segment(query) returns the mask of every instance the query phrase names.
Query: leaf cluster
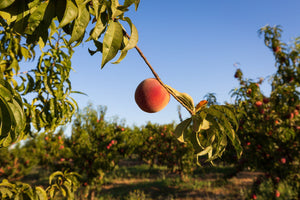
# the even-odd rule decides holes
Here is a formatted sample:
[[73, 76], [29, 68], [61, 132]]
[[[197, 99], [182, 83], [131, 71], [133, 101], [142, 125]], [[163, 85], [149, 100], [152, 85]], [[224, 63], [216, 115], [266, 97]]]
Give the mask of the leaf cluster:
[[236, 117], [235, 108], [231, 106], [227, 105], [216, 105], [216, 100], [213, 96], [213, 94], [207, 95], [209, 101], [205, 100], [200, 101], [195, 107], [192, 97], [188, 94], [179, 92], [169, 86], [166, 86], [169, 92], [190, 112], [192, 116], [186, 119], [176, 126], [175, 135], [180, 142], [190, 141], [193, 145], [197, 158], [207, 155], [206, 162], [211, 162], [215, 159], [221, 157], [224, 151], [227, 144], [227, 137], [234, 147], [237, 153], [237, 157], [240, 157], [242, 153], [242, 148], [239, 139], [236, 134], [238, 127], [238, 122]]
[[[115, 63], [119, 63], [126, 55], [129, 50], [135, 47], [138, 40], [138, 36], [136, 28], [129, 18], [124, 16], [131, 5], [135, 5], [136, 11], [141, 0], [125, 0], [122, 5], [116, 0], [51, 0], [47, 1], [41, 0], [3, 0], [0, 6], [0, 16], [2, 21], [6, 22], [13, 31], [25, 37], [27, 44], [35, 44], [37, 41], [43, 47], [46, 43], [49, 37], [58, 29], [63, 29], [65, 33], [69, 35], [68, 45], [74, 44], [79, 45], [83, 40], [89, 24], [94, 27], [90, 31], [87, 41], [93, 40], [97, 50], [90, 50], [91, 55], [99, 51], [103, 53], [101, 67], [116, 56], [119, 50], [121, 51], [120, 57]], [[131, 36], [129, 40], [124, 31], [125, 30], [120, 21], [126, 22], [129, 26], [131, 30]], [[103, 42], [98, 40], [104, 34]]]
[[49, 187], [45, 190], [40, 186], [32, 187], [28, 184], [20, 182], [12, 183], [5, 179], [0, 183], [0, 195], [1, 199], [5, 200], [12, 199], [23, 199], [40, 200], [44, 200], [49, 198], [54, 199], [55, 195], [60, 193], [69, 200], [74, 200], [74, 194], [78, 187], [78, 178], [81, 176], [76, 173], [72, 172], [65, 172], [57, 171], [50, 175], [49, 180]]

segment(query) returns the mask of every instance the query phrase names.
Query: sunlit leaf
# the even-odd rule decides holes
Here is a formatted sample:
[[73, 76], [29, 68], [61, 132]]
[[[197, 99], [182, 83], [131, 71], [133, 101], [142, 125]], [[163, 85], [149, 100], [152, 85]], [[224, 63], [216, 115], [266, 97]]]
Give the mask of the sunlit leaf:
[[182, 93], [167, 85], [166, 86], [171, 93], [175, 94], [176, 97], [182, 101], [182, 103], [188, 107], [191, 111], [194, 111], [195, 107], [194, 109], [194, 102], [191, 96], [186, 93]]
[[78, 15], [75, 21], [73, 29], [71, 36], [71, 39], [69, 40], [69, 44], [73, 43], [73, 42], [82, 40], [84, 36], [85, 30], [90, 20], [90, 15], [88, 9], [86, 8], [86, 4], [81, 4], [78, 9], [79, 9]]
[[59, 26], [60, 28], [65, 26], [70, 23], [77, 17], [78, 13], [78, 9], [76, 5], [73, 1], [74, 0], [66, 0], [66, 7], [63, 17], [60, 22]]
[[129, 24], [131, 31], [131, 33], [130, 38], [128, 43], [122, 51], [127, 51], [133, 48], [137, 45], [138, 41], [138, 34], [137, 30], [135, 26], [131, 21], [130, 18], [126, 17], [123, 19]]
[[43, 19], [44, 19], [45, 12], [49, 2], [47, 0], [46, 2], [42, 2], [36, 10], [30, 15], [28, 20], [28, 24], [25, 30], [25, 33], [31, 35], [40, 24]]
[[123, 38], [123, 33], [122, 26], [117, 22], [111, 21], [106, 32], [103, 40], [103, 44], [102, 59], [101, 68], [103, 68], [105, 64], [115, 57], [117, 54], [119, 49], [120, 49]]
[[197, 154], [197, 156], [202, 156], [210, 153], [210, 151], [211, 153], [213, 149], [212, 146], [209, 146], [207, 147]]
[[88, 41], [92, 39], [94, 40], [98, 40], [99, 37], [106, 28], [107, 23], [106, 20], [106, 13], [101, 13], [98, 18], [94, 28], [92, 31], [90, 37], [86, 40]]

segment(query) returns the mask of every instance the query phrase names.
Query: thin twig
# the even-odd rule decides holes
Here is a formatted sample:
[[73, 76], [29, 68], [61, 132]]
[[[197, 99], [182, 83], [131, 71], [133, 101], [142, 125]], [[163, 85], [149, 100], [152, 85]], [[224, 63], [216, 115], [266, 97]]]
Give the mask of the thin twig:
[[[136, 44], [135, 48], [144, 61], [151, 71], [154, 76], [163, 87], [178, 101], [182, 106], [186, 108], [191, 115], [195, 114], [194, 113], [193, 110], [192, 110], [188, 107], [177, 97], [175, 93], [166, 86], [162, 81], [156, 72], [147, 59], [139, 47]], [[126, 31], [124, 30], [123, 30], [125, 35], [129, 40], [130, 38], [130, 37]]]

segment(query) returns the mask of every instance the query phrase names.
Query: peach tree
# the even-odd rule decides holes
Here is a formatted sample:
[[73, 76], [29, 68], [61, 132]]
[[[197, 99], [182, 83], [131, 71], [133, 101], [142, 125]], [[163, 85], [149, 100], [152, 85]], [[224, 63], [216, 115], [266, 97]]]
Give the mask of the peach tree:
[[[239, 112], [239, 127], [238, 134], [244, 147], [244, 153], [237, 167], [240, 170], [247, 168], [264, 172], [264, 176], [259, 177], [253, 184], [252, 193], [252, 198], [256, 198], [260, 197], [263, 199], [276, 198], [280, 196], [287, 199], [295, 199], [299, 198], [299, 184], [300, 176], [299, 172], [300, 150], [300, 117], [299, 113], [300, 109], [300, 79], [299, 56], [300, 50], [299, 39], [296, 39], [293, 44], [289, 46], [281, 41], [281, 36], [282, 30], [277, 26], [273, 27], [267, 26], [260, 29], [260, 34], [264, 36], [264, 41], [266, 45], [274, 54], [277, 72], [270, 77], [271, 89], [270, 94], [264, 94], [261, 89], [261, 84], [265, 79], [260, 79], [256, 81], [244, 78], [242, 71], [238, 68], [234, 76], [239, 80], [240, 87], [233, 91], [233, 95], [236, 99], [235, 104]], [[289, 193], [283, 187], [283, 183], [289, 186], [293, 192]], [[267, 193], [263, 188], [267, 185], [271, 188]]]
[[[71, 96], [73, 92], [69, 76], [71, 68], [71, 59], [74, 48], [84, 42], [93, 42], [95, 50], [88, 49], [91, 55], [102, 52], [101, 69], [118, 55], [118, 59], [112, 63], [118, 63], [125, 58], [128, 51], [135, 48], [143, 59], [160, 85], [188, 111], [191, 116], [180, 123], [176, 128], [174, 134], [177, 139], [182, 142], [190, 141], [193, 145], [196, 157], [207, 156], [207, 162], [211, 162], [222, 155], [228, 142], [232, 143], [239, 157], [242, 152], [241, 144], [236, 134], [238, 125], [233, 107], [225, 105], [214, 105], [208, 106], [205, 100], [195, 104], [191, 96], [185, 93], [180, 92], [165, 84], [160, 78], [137, 45], [138, 39], [138, 32], [131, 19], [124, 15], [133, 5], [137, 11], [140, 0], [124, 0], [122, 4], [117, 0], [5, 0], [1, 0], [0, 7], [1, 39], [0, 82], [0, 106], [1, 110], [0, 121], [1, 127], [0, 146], [7, 146], [14, 142], [22, 139], [29, 134], [34, 135], [39, 132], [45, 132], [54, 131], [58, 126], [63, 125], [70, 121], [77, 107], [76, 102]], [[21, 69], [19, 62], [25, 60], [35, 59], [35, 52], [37, 45], [40, 49], [41, 53], [36, 66], [31, 69]], [[130, 34], [124, 29], [125, 24], [130, 28]], [[25, 95], [30, 95], [34, 98], [26, 98]], [[192, 126], [192, 132], [186, 131]], [[90, 33], [85, 37], [86, 32]]]
[[138, 139], [143, 142], [137, 146], [135, 153], [140, 156], [140, 159], [148, 163], [151, 167], [155, 164], [159, 166], [167, 166], [169, 172], [173, 173], [176, 172], [181, 173], [185, 173], [192, 172], [196, 166], [195, 162], [195, 158], [193, 154], [193, 149], [191, 143], [180, 143], [174, 136], [174, 124], [169, 124], [163, 125], [153, 124], [149, 122], [148, 124], [140, 128], [139, 132], [141, 133]]

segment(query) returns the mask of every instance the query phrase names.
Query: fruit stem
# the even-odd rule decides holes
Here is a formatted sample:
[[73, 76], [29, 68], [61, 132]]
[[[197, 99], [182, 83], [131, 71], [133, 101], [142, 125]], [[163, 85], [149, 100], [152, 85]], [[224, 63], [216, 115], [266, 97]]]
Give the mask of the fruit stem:
[[[195, 114], [193, 110], [192, 110], [188, 107], [177, 97], [175, 93], [166, 86], [162, 81], [156, 72], [147, 59], [139, 47], [136, 44], [135, 48], [144, 61], [151, 71], [154, 76], [158, 81], [168, 92], [170, 94], [188, 111], [191, 115], [193, 115]], [[123, 29], [125, 35], [129, 40], [130, 38], [130, 37], [127, 32]]]

